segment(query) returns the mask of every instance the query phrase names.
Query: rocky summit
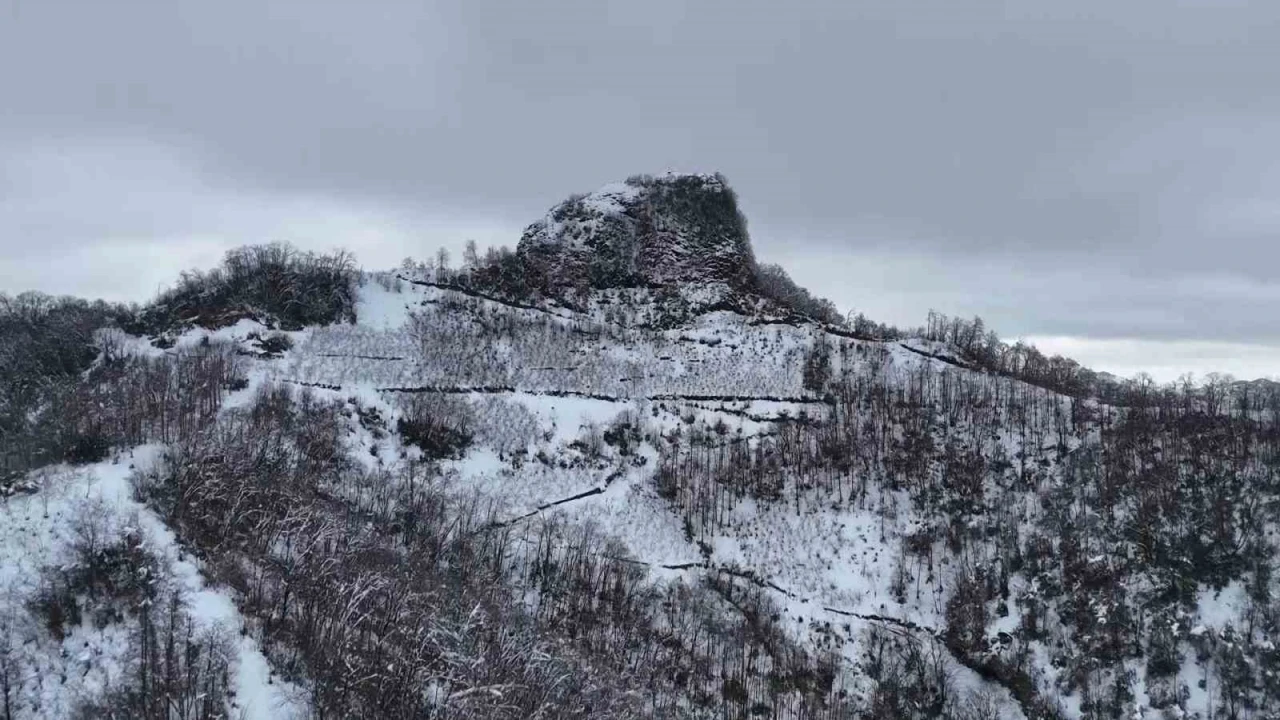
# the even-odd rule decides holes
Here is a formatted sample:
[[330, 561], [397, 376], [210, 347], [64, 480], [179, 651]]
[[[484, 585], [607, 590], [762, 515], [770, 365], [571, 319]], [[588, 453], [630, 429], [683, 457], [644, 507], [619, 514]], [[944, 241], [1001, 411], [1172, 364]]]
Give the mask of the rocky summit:
[[659, 288], [691, 283], [720, 284], [729, 290], [748, 290], [754, 282], [754, 265], [745, 220], [739, 211], [735, 194], [720, 174], [669, 174], [658, 176], [635, 176], [622, 183], [610, 184], [590, 194], [574, 196], [556, 205], [545, 217], [526, 227], [517, 250], [531, 279], [551, 296], [575, 290], [641, 287]]

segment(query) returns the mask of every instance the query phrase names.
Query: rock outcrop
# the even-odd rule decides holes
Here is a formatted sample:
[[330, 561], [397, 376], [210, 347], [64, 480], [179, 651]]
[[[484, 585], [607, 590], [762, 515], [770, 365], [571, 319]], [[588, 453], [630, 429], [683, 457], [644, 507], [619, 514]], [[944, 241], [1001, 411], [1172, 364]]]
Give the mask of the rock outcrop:
[[635, 287], [666, 288], [691, 285], [718, 286], [731, 293], [750, 289], [754, 281], [754, 262], [744, 219], [737, 207], [736, 196], [721, 175], [671, 174], [659, 176], [636, 176], [623, 183], [609, 185], [593, 193], [567, 199], [524, 231], [517, 250], [531, 282], [549, 295], [562, 295], [570, 291]]

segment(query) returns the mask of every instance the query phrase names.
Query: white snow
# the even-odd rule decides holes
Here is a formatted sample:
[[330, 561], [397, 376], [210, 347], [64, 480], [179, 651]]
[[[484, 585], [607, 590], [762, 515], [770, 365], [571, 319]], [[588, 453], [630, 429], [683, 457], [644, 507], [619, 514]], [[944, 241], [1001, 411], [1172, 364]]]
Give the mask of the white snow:
[[[661, 582], [687, 579], [707, 568], [672, 569], [661, 566], [698, 564], [746, 571], [776, 586], [768, 591], [783, 610], [787, 634], [802, 643], [817, 643], [820, 627], [849, 628], [842, 651], [856, 659], [860, 634], [878, 615], [914, 624], [921, 638], [940, 630], [955, 570], [941, 546], [928, 559], [904, 552], [904, 539], [925, 527], [905, 492], [881, 491], [875, 478], [860, 503], [787, 484], [778, 503], [737, 496], [725, 504], [726, 522], [702, 535], [687, 528], [679, 512], [657, 494], [654, 470], [663, 436], [680, 427], [755, 444], [801, 414], [822, 415], [831, 411], [802, 386], [804, 358], [817, 341], [831, 344], [835, 372], [853, 376], [881, 362], [889, 380], [906, 382], [919, 367], [963, 375], [947, 345], [916, 340], [875, 344], [826, 334], [814, 326], [755, 325], [733, 312], [706, 313], [679, 330], [639, 329], [604, 313], [620, 303], [640, 318], [644, 291], [598, 296], [586, 311], [518, 309], [451, 290], [392, 283], [367, 274], [358, 290], [357, 322], [295, 332], [296, 347], [279, 360], [246, 359], [251, 388], [228, 399], [228, 407], [245, 402], [256, 387], [273, 379], [330, 386], [316, 391], [379, 409], [392, 424], [409, 396], [388, 389], [439, 390], [473, 416], [477, 443], [460, 459], [439, 464], [452, 488], [484, 494], [509, 520], [519, 518], [531, 534], [545, 521], [562, 519], [593, 524], [617, 539]], [[55, 518], [74, 508], [53, 486], [64, 488], [72, 499], [98, 498], [120, 522], [137, 522], [166, 557], [193, 615], [208, 626], [239, 630], [243, 621], [231, 596], [204, 583], [199, 566], [181, 554], [171, 531], [131, 497], [126, 463], [74, 472], [51, 468], [40, 482], [42, 492], [8, 502], [0, 519], [22, 531], [0, 534], [0, 587], [26, 587], [42, 565], [58, 561], [66, 542], [40, 508], [51, 501]], [[301, 690], [272, 679], [268, 664], [252, 640], [240, 636], [234, 684], [247, 718], [302, 716]], [[121, 638], [79, 627], [73, 660], [102, 668], [84, 675], [79, 692], [96, 693], [119, 677]], [[1246, 598], [1238, 582], [1218, 593], [1203, 589], [1197, 599], [1192, 637], [1215, 633], [1239, 620]], [[1081, 718], [1081, 696], [1061, 694], [1062, 671], [1049, 660], [1064, 638], [1030, 643], [1042, 690], [1061, 701], [1066, 718]], [[370, 471], [397, 462], [404, 448], [393, 433], [381, 439], [361, 428], [347, 442]], [[1015, 573], [1005, 617], [993, 613], [987, 631], [990, 638], [1019, 629], [1023, 611], [1014, 598], [1035, 589]], [[1215, 690], [1196, 687], [1205, 672], [1186, 651], [1179, 679], [1189, 690], [1188, 709], [1203, 712]], [[625, 455], [599, 442], [602, 431], [623, 420], [640, 424], [645, 437]], [[584, 197], [584, 206], [603, 215], [617, 210], [639, 190], [621, 183]], [[213, 333], [195, 329], [177, 338], [181, 348], [207, 337], [239, 343], [262, 326], [245, 320]], [[1011, 458], [1022, 450], [1022, 438], [1005, 427], [989, 440]], [[973, 690], [993, 687], [951, 660], [957, 686]], [[1133, 661], [1138, 711], [1150, 704], [1144, 666]], [[692, 302], [709, 300], [723, 289], [701, 285], [684, 289]], [[61, 668], [57, 647], [40, 645], [42, 668]], [[0, 610], [21, 609], [21, 590], [4, 590]], [[1024, 516], [1041, 510], [1033, 493], [1019, 499]], [[1049, 607], [1043, 624], [1060, 633], [1064, 624]], [[134, 338], [121, 341], [137, 352], [162, 352]], [[890, 590], [904, 565], [909, 582], [900, 595]], [[1004, 691], [1004, 717], [1022, 717]], [[982, 533], [984, 518], [975, 515], [969, 529]], [[147, 447], [135, 453], [140, 461], [159, 450]], [[1088, 438], [1072, 436], [1066, 443], [1073, 450]], [[423, 692], [447, 695], [448, 689], [428, 685]], [[1093, 554], [1089, 563], [1107, 563], [1107, 554]], [[558, 502], [595, 489], [600, 492], [569, 502]]]
[[410, 283], [399, 283], [399, 290], [387, 288], [369, 278], [364, 278], [357, 292], [357, 301], [355, 311], [358, 324], [365, 327], [385, 331], [402, 329], [407, 323], [412, 311], [421, 301], [423, 293], [420, 287]]
[[1197, 615], [1200, 623], [1199, 627], [1212, 627], [1220, 630], [1228, 624], [1239, 625], [1242, 614], [1248, 605], [1247, 590], [1241, 582], [1233, 581], [1224, 588], [1217, 591], [1207, 588], [1201, 588], [1197, 596]]
[[[163, 450], [153, 444], [121, 453], [117, 458], [78, 468], [55, 466], [36, 471], [32, 479], [39, 491], [0, 501], [0, 562], [0, 631], [28, 672], [19, 682], [17, 717], [69, 717], [79, 702], [94, 699], [120, 682], [125, 670], [128, 633], [116, 624], [99, 629], [89, 622], [76, 628], [60, 643], [33, 622], [24, 605], [38, 590], [43, 568], [64, 565], [71, 559], [74, 518], [91, 515], [99, 519], [107, 540], [131, 528], [141, 532], [146, 545], [160, 560], [198, 627], [235, 633], [243, 620], [228, 594], [206, 585], [195, 562], [180, 549], [172, 533], [150, 509], [133, 499], [129, 477], [134, 467], [146, 466]], [[269, 685], [265, 659], [253, 641], [245, 637], [239, 644], [232, 684], [243, 717], [251, 720], [300, 716], [285, 684]]]

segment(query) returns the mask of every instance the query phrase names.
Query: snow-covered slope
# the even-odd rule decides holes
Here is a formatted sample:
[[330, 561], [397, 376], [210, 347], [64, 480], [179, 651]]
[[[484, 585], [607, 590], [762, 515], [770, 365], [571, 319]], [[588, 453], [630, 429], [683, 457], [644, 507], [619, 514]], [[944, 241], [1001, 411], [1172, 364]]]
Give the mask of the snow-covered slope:
[[[356, 321], [278, 334], [248, 319], [214, 332], [194, 328], [174, 337], [168, 350], [115, 331], [103, 341], [118, 353], [163, 362], [175, 353], [237, 352], [244, 381], [220, 401], [218, 416], [254, 424], [273, 388], [305, 389], [341, 432], [361, 490], [336, 485], [318, 498], [377, 508], [376, 483], [403, 483], [425, 463], [448, 494], [480, 498], [497, 526], [514, 537], [512, 573], [529, 573], [546, 552], [569, 552], [575, 526], [594, 538], [593, 558], [624, 563], [660, 592], [710, 583], [722, 593], [759, 592], [775, 610], [768, 623], [804, 654], [833, 664], [830, 697], [878, 716], [1101, 718], [1120, 707], [1131, 717], [1216, 717], [1238, 697], [1223, 690], [1232, 646], [1255, 664], [1275, 649], [1259, 609], [1257, 578], [1194, 586], [1185, 603], [1161, 600], [1159, 572], [1130, 564], [1135, 547], [1107, 548], [1091, 537], [1045, 539], [1072, 524], [1109, 533], [1082, 478], [1118, 419], [1109, 409], [969, 368], [943, 343], [859, 341], [819, 325], [720, 311], [698, 313], [675, 328], [616, 321], [611, 291], [600, 291], [579, 312], [554, 303], [510, 303], [458, 289], [384, 275], [364, 275], [357, 290]], [[292, 655], [274, 634], [268, 652], [259, 640], [275, 616], [229, 570], [217, 543], [190, 553], [153, 504], [157, 479], [181, 469], [154, 444], [118, 454], [96, 465], [39, 470], [1, 508], [0, 565], [7, 663], [21, 672], [9, 683], [14, 717], [56, 717], [110, 698], [139, 660], [130, 621], [94, 622], [94, 599], [81, 596], [85, 619], [53, 627], [41, 602], [86, 564], [85, 533], [99, 546], [131, 548], [154, 558], [156, 596], [175, 597], [186, 621], [228, 668], [226, 708], [245, 717], [304, 716], [318, 689], [293, 662], [284, 679], [270, 669]], [[1140, 644], [1103, 665], [1108, 623], [1130, 623], [1141, 612], [1170, 633], [1173, 664], [1151, 664], [1159, 641], [1142, 630]], [[425, 413], [467, 436], [460, 452], [434, 459], [408, 443], [404, 423]], [[762, 684], [725, 697], [732, 707], [753, 708], [771, 693]], [[888, 685], [887, 672], [937, 672], [936, 678]], [[1105, 577], [1121, 577], [1125, 589], [1103, 592], [1092, 588]], [[474, 696], [457, 690], [430, 701], [442, 707]], [[643, 317], [646, 294], [630, 296], [628, 312]], [[536, 616], [540, 602], [536, 582], [524, 591]], [[815, 717], [803, 703], [778, 717]], [[204, 562], [218, 563], [212, 582]]]
[[[658, 582], [679, 582], [701, 573], [731, 572], [767, 588], [786, 613], [780, 626], [814, 652], [837, 640], [847, 661], [845, 683], [859, 686], [860, 638], [870, 624], [903, 630], [931, 643], [939, 642], [948, 585], [945, 572], [896, 601], [891, 590], [905, 539], [923, 525], [904, 492], [878, 489], [851, 505], [822, 492], [771, 503], [747, 497], [731, 503], [717, 528], [691, 533], [681, 510], [661, 495], [655, 477], [667, 437], [692, 430], [749, 446], [805, 418], [820, 420], [833, 411], [828, 399], [803, 385], [802, 365], [816, 343], [835, 346], [835, 373], [853, 378], [871, 367], [902, 385], [923, 367], [939, 373], [955, 369], [905, 348], [826, 335], [817, 325], [753, 324], [753, 319], [725, 311], [702, 315], [686, 327], [664, 331], [614, 327], [593, 316], [556, 317], [410, 284], [399, 294], [368, 283], [361, 290], [362, 306], [370, 309], [355, 324], [315, 329], [291, 356], [281, 376], [342, 396], [354, 393], [396, 415], [400, 396], [422, 391], [457, 397], [475, 413], [478, 442], [462, 459], [445, 463], [463, 484], [497, 500], [512, 521], [537, 522], [558, 517], [596, 524], [618, 539]], [[951, 659], [947, 667], [969, 690], [990, 692], [1003, 718], [1023, 717], [1009, 693]], [[625, 456], [600, 440], [602, 431], [622, 425], [642, 427], [643, 439]]]
[[0, 654], [14, 671], [7, 679], [5, 710], [14, 718], [69, 718], [125, 687], [137, 658], [136, 619], [108, 622], [91, 610], [100, 598], [85, 595], [75, 599], [84, 610], [83, 620], [50, 632], [49, 615], [35, 610], [66, 573], [74, 570], [89, 546], [98, 555], [123, 542], [157, 561], [153, 569], [145, 565], [124, 568], [159, 597], [174, 597], [194, 636], [207, 640], [209, 649], [226, 668], [230, 695], [224, 709], [228, 716], [255, 720], [306, 717], [300, 691], [275, 678], [254, 639], [240, 634], [244, 621], [227, 591], [206, 585], [198, 562], [185, 551], [172, 532], [152, 510], [136, 500], [128, 478], [138, 467], [148, 467], [162, 450], [159, 446], [144, 446], [121, 453], [109, 460], [81, 467], [51, 466], [32, 474], [30, 491], [0, 504]]
[[237, 311], [237, 323], [213, 331], [179, 324], [153, 339], [104, 330], [100, 354], [62, 416], [88, 439], [118, 438], [104, 461], [43, 468], [6, 485], [0, 511], [0, 681], [7, 720], [120, 711], [171, 717], [725, 718], [1196, 719], [1280, 718], [1280, 573], [1275, 572], [1280, 511], [1280, 394], [1269, 386], [1137, 391], [1122, 408], [1028, 384], [945, 343], [918, 338], [878, 342], [797, 316], [754, 292], [751, 254], [733, 196], [718, 175], [634, 179], [564, 203], [527, 230], [518, 250], [454, 283], [434, 273], [361, 273], [351, 294], [334, 295], [335, 323], [283, 332], [263, 325], [274, 313]]
[[[1026, 544], [1070, 475], [1075, 451], [1099, 443], [1099, 426], [1075, 417], [1099, 408], [1014, 381], [957, 367], [954, 353], [944, 346], [869, 342], [828, 334], [816, 324], [761, 323], [728, 311], [705, 314], [678, 329], [652, 330], [611, 324], [598, 314], [541, 313], [436, 288], [408, 285], [398, 295], [368, 284], [361, 293], [368, 308], [394, 308], [392, 313], [367, 314], [355, 325], [316, 329], [292, 354], [282, 376], [340, 394], [356, 392], [396, 416], [403, 396], [422, 393], [454, 396], [474, 413], [478, 441], [462, 459], [445, 463], [461, 482], [495, 499], [514, 523], [561, 517], [606, 528], [660, 582], [678, 582], [692, 574], [729, 573], [766, 589], [785, 611], [779, 625], [813, 652], [840, 647], [847, 686], [869, 692], [862, 671], [868, 627], [890, 628], [937, 647], [960, 685], [983, 697], [1004, 718], [1050, 709], [1063, 717], [1093, 716], [1097, 699], [1065, 676], [1061, 658], [1081, 651], [1070, 624], [1051, 603], [1041, 624], [1052, 628], [1043, 641], [1023, 632], [1029, 607], [1046, 612], [1038, 598], [1044, 578], [1006, 566], [998, 544], [975, 539], [1013, 531]], [[872, 466], [816, 481], [799, 475], [785, 482], [772, 501], [742, 493], [692, 502], [663, 491], [661, 475], [682, 473], [680, 462], [707, 463], [702, 448], [757, 448], [784, 435], [805, 442], [794, 430], [851, 410], [830, 396], [836, 383], [871, 386], [923, 405], [912, 421], [932, 427], [932, 444], [975, 451], [987, 469], [972, 492], [978, 507], [964, 512], [921, 503], [921, 496]], [[1129, 679], [1095, 680], [1095, 687], [1122, 682], [1132, 690], [1132, 717], [1210, 716], [1222, 697], [1198, 687], [1192, 676], [1216, 672], [1196, 660], [1191, 643], [1209, 627], [1243, 626], [1243, 602], [1215, 602], [1207, 586], [1185, 620], [1198, 628], [1184, 639], [1187, 650], [1172, 696], [1148, 697], [1145, 665], [1124, 660]], [[947, 649], [948, 604], [974, 572], [1008, 586], [1004, 601], [988, 602], [982, 653], [960, 659]], [[808, 387], [802, 369], [817, 347], [830, 354], [829, 383]], [[639, 441], [625, 453], [600, 439], [609, 429], [636, 428]], [[1024, 682], [997, 676], [1016, 650]], [[946, 482], [949, 465], [928, 460], [923, 477]], [[884, 430], [902, 439], [911, 427], [886, 422]], [[1006, 683], [1030, 683], [1016, 699]]]

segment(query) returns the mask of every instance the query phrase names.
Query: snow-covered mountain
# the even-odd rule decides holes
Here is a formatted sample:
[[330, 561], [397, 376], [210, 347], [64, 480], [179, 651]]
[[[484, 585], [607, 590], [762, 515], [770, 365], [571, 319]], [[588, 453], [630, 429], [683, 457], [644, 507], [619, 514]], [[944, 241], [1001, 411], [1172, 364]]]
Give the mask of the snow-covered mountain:
[[[419, 265], [388, 273], [356, 273], [329, 259], [245, 250], [224, 270], [190, 278], [143, 313], [97, 332], [93, 363], [33, 410], [6, 452], [74, 460], [8, 474], [0, 516], [0, 677], [6, 719], [131, 711], [144, 717], [717, 718], [1280, 718], [1280, 606], [1275, 569], [1280, 394], [1263, 385], [1230, 403], [1220, 387], [1133, 390], [1119, 407], [1026, 382], [963, 343], [869, 335], [804, 317], [762, 289], [732, 193], [719, 175], [637, 178], [561, 204], [525, 232], [517, 252], [453, 272]], [[308, 295], [307, 319], [327, 310], [335, 323], [292, 322], [313, 275], [326, 290], [324, 302]]]

